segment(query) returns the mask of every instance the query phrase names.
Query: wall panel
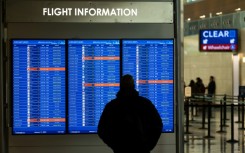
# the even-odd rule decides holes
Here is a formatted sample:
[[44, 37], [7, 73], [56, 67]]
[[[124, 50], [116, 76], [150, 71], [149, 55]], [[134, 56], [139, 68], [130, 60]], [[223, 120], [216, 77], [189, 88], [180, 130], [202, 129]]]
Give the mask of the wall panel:
[[[93, 23], [95, 24], [87, 23], [67, 23], [45, 22], [40, 23], [34, 22], [12, 22], [7, 23], [7, 28], [8, 44], [7, 48], [9, 60], [11, 57], [10, 50], [11, 52], [10, 40], [16, 38], [24, 38], [28, 39], [35, 38], [44, 38], [75, 39], [73, 38], [82, 39], [131, 39], [135, 38], [154, 39], [173, 38], [180, 37], [175, 32], [174, 24], [156, 24], [152, 23], [148, 24], [112, 23]], [[44, 136], [40, 135], [36, 136], [14, 136], [10, 133], [12, 128], [9, 128], [9, 152], [12, 153], [51, 153], [57, 152], [62, 153], [72, 152], [73, 153], [83, 152], [88, 153], [110, 153], [112, 152], [99, 138], [97, 134], [87, 135], [70, 135], [58, 136], [54, 135]], [[167, 134], [162, 134], [162, 135], [153, 153], [167, 152], [176, 153], [176, 134], [178, 130], [175, 125], [175, 133]], [[10, 71], [11, 73], [10, 63], [8, 63], [9, 68], [7, 74], [8, 74], [7, 78], [10, 78]], [[7, 81], [7, 87], [10, 83], [9, 79]], [[173, 0], [164, 0], [168, 2]], [[7, 102], [11, 105], [10, 101]], [[7, 0], [12, 2], [13, 0]], [[174, 71], [178, 73], [178, 70]]]

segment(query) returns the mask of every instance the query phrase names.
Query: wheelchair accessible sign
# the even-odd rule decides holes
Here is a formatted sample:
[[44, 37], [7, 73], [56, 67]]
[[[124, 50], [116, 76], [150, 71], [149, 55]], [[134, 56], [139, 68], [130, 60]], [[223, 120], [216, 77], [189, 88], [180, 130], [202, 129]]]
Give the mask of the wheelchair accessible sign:
[[200, 30], [200, 34], [199, 32], [200, 37], [199, 41], [200, 45], [200, 51], [228, 51], [226, 52], [233, 51], [237, 51], [238, 49], [238, 30], [236, 29], [219, 29], [221, 30], [215, 29], [211, 29], [207, 30]]

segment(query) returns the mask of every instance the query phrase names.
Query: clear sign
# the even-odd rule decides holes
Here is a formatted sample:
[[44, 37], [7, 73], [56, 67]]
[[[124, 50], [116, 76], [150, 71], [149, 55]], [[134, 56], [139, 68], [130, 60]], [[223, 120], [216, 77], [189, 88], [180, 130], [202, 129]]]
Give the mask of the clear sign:
[[237, 51], [238, 49], [238, 30], [236, 29], [208, 29], [204, 30], [200, 30], [199, 37], [200, 35], [199, 45], [200, 43], [200, 51], [228, 51], [226, 52], [233, 51]]

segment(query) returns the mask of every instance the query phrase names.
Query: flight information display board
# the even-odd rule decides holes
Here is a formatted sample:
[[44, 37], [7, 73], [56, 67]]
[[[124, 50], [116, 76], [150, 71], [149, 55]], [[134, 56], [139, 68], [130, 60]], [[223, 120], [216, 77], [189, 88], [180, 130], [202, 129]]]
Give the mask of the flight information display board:
[[12, 75], [13, 79], [13, 134], [61, 134], [66, 132], [66, 80], [65, 48], [65, 40], [12, 40], [12, 51], [13, 57], [12, 61], [13, 69]]
[[68, 40], [68, 54], [69, 52], [68, 61], [68, 80], [69, 84], [68, 91], [69, 95], [68, 122], [68, 133], [97, 133], [97, 126], [102, 112], [106, 103], [115, 98], [117, 93], [119, 89], [120, 77], [120, 44], [119, 40]]
[[140, 95], [147, 98], [151, 100], [157, 109], [162, 119], [163, 123], [163, 128], [162, 132], [170, 133], [174, 132], [174, 40], [122, 40], [123, 51], [122, 56], [123, 64], [123, 74], [130, 74], [134, 77], [135, 81], [136, 89]]

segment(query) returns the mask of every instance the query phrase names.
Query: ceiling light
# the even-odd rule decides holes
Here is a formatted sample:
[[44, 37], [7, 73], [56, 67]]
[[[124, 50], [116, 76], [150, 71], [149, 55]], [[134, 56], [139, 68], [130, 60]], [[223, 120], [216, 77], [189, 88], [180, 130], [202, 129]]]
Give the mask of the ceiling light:
[[207, 16], [203, 15], [199, 17], [202, 19], [206, 17]]
[[217, 12], [216, 15], [222, 15], [222, 12]]
[[241, 8], [237, 8], [237, 9], [234, 10], [236, 11], [241, 11]]

